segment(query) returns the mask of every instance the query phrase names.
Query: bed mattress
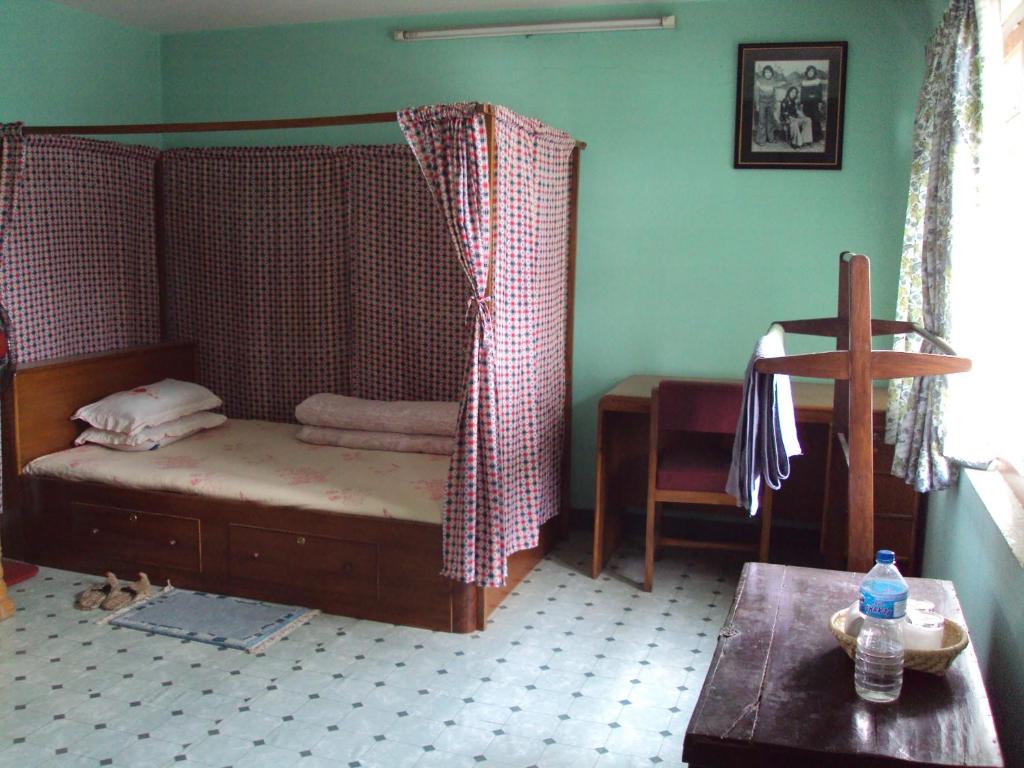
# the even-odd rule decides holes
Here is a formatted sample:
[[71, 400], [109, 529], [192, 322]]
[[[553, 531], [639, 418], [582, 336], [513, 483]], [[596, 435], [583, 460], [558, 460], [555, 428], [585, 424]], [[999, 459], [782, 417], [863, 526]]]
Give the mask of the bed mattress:
[[298, 425], [252, 420], [229, 419], [225, 424], [156, 450], [143, 452], [123, 452], [89, 444], [37, 458], [25, 470], [34, 477], [102, 483], [129, 488], [167, 491], [323, 511], [433, 523], [441, 523], [449, 460], [448, 456], [361, 450], [307, 444], [297, 440]]

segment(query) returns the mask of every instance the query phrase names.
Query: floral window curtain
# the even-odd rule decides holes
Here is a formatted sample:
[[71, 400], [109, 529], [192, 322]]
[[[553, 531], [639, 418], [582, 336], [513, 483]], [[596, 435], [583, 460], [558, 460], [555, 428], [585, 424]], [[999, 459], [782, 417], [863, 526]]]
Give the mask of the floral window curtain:
[[[928, 47], [925, 77], [915, 119], [911, 174], [898, 293], [897, 318], [918, 323], [947, 339], [951, 334], [950, 292], [954, 265], [954, 229], [958, 199], [957, 164], [968, 163], [977, 169], [981, 123], [981, 80], [978, 33], [973, 0], [952, 0]], [[892, 471], [922, 492], [949, 487], [954, 469], [945, 453], [946, 427], [944, 418], [947, 392], [946, 377], [925, 377], [891, 381], [885, 440], [896, 445]], [[893, 347], [898, 351], [927, 351], [916, 336], [897, 336]]]
[[488, 290], [491, 255], [490, 198], [486, 124], [475, 103], [411, 108], [398, 113], [399, 124], [445, 217], [472, 292], [468, 308], [473, 318], [473, 336], [467, 368], [467, 387], [460, 414], [460, 429], [457, 447], [451, 463], [442, 538], [443, 576], [484, 586], [502, 586], [507, 574], [506, 530], [500, 513], [504, 506], [499, 459], [495, 377], [492, 356], [494, 345]]

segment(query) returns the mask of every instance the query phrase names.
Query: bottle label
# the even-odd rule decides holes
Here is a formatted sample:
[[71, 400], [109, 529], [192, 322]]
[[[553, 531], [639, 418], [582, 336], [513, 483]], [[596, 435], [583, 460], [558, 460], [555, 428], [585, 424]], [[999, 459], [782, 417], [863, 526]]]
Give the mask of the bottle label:
[[904, 617], [906, 612], [907, 592], [892, 585], [875, 583], [870, 585], [870, 588], [861, 588], [859, 610], [866, 617], [885, 619], [900, 619]]

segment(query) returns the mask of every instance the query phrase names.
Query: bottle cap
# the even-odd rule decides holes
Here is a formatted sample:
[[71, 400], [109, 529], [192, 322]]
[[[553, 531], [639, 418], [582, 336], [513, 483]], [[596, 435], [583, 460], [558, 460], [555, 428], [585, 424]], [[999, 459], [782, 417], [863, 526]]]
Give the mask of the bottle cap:
[[895, 561], [895, 553], [891, 550], [879, 550], [876, 555], [876, 562], [882, 564], [893, 564]]

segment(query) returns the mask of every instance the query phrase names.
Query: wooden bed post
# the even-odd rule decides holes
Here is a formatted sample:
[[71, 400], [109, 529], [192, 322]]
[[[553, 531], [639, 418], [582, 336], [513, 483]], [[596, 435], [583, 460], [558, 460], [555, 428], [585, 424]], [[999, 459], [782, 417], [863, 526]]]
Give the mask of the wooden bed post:
[[485, 298], [491, 302], [491, 309], [492, 315], [494, 310], [493, 297], [494, 269], [496, 256], [498, 220], [497, 209], [497, 142], [495, 114], [493, 106], [485, 103], [481, 108], [485, 118], [487, 141], [487, 155], [489, 178], [489, 249]]
[[567, 263], [567, 293], [565, 343], [565, 370], [564, 437], [562, 461], [562, 487], [560, 535], [563, 540], [570, 536], [572, 427], [574, 311], [576, 262], [578, 227], [578, 208], [580, 165], [582, 145], [578, 142], [571, 152]]
[[[489, 246], [485, 298], [491, 304], [489, 309], [493, 318], [495, 311], [493, 296], [494, 268], [496, 257], [498, 220], [497, 209], [497, 142], [495, 114], [493, 106], [489, 104], [483, 104], [478, 107], [484, 115], [487, 143], [488, 182], [489, 202]], [[494, 594], [485, 587], [476, 587], [476, 604], [477, 628], [482, 631], [486, 628], [486, 621], [489, 613], [488, 594]]]
[[[8, 595], [6, 584], [3, 577], [2, 561], [0, 561], [0, 621], [9, 618], [15, 612], [15, 605]], [[14, 419], [10, 419], [10, 399], [5, 391], [0, 401], [2, 409], [0, 416], [2, 423], [2, 443], [9, 443], [8, 434]], [[7, 497], [12, 496], [6, 490], [8, 484], [17, 481], [6, 472], [11, 463], [8, 450], [0, 451], [3, 455], [0, 465], [0, 471], [5, 475], [2, 496]], [[10, 386], [11, 378], [9, 371], [0, 380], [0, 385], [6, 390]], [[3, 147], [0, 143], [0, 170], [3, 166]], [[0, 506], [5, 506], [6, 498], [1, 498]], [[0, 556], [2, 556], [2, 537], [0, 537]]]
[[128, 124], [102, 125], [23, 126], [23, 134], [58, 135], [64, 134], [85, 135], [130, 135], [265, 130], [392, 123], [397, 121], [397, 112], [384, 112], [352, 115], [258, 120], [170, 123]]
[[[16, 490], [22, 483], [14, 460], [15, 454], [13, 403], [10, 391], [13, 376], [8, 372], [3, 381], [4, 390], [0, 403], [2, 403], [2, 444], [3, 500], [4, 513], [0, 518], [1, 527], [8, 536], [18, 529], [22, 511], [16, 508], [20, 501], [20, 495]], [[0, 562], [0, 620], [8, 618], [15, 613], [15, 606], [7, 591], [3, 576], [2, 562]], [[2, 553], [4, 536], [0, 533], [0, 556]]]

